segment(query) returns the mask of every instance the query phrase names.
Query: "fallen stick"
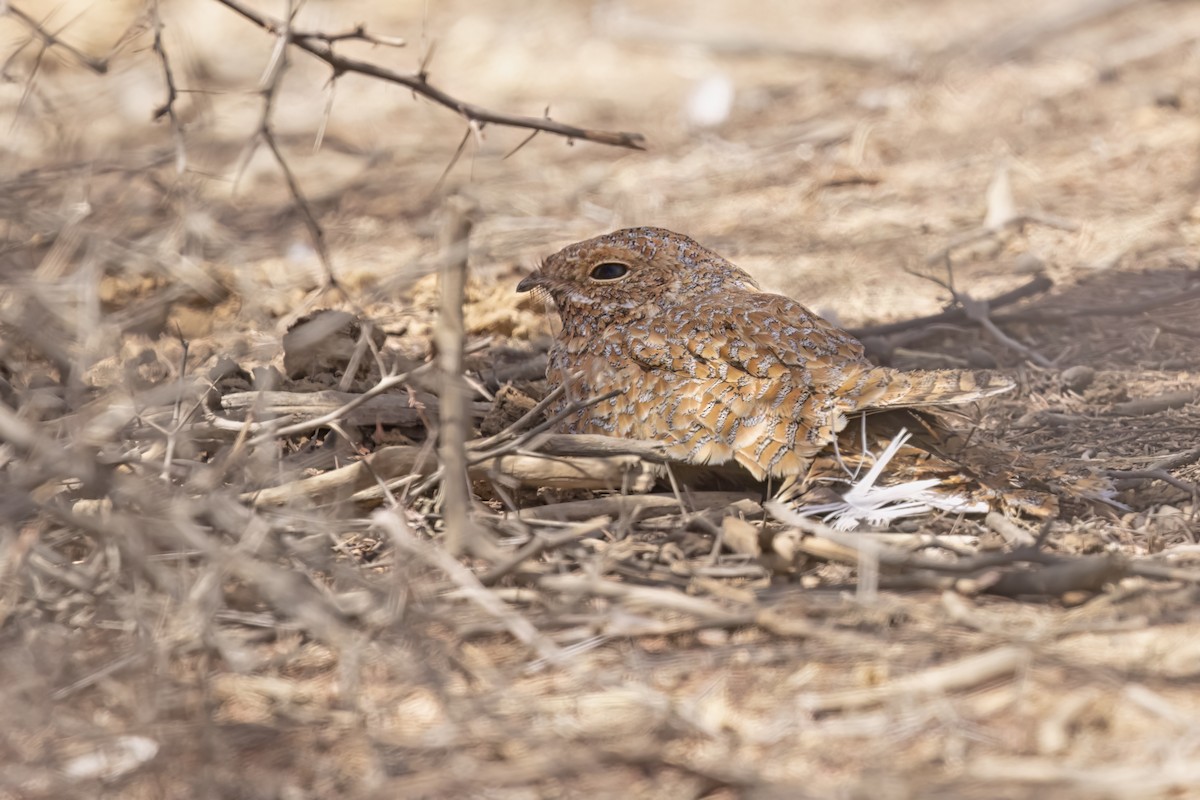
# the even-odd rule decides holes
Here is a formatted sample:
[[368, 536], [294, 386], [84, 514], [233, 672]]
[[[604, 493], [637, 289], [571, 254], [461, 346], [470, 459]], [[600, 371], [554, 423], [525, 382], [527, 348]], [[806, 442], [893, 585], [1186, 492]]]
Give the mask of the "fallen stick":
[[[281, 505], [300, 500], [310, 503], [324, 504], [340, 498], [363, 502], [382, 499], [382, 487], [395, 481], [410, 482], [432, 474], [438, 470], [437, 461], [426, 447], [397, 445], [383, 448], [355, 463], [318, 475], [261, 490], [243, 493], [240, 498], [257, 506]], [[634, 492], [645, 492], [652, 488], [658, 477], [658, 468], [634, 455], [612, 455], [604, 457], [564, 456], [551, 453], [532, 453], [502, 456], [472, 464], [467, 472], [472, 480], [503, 478], [522, 486], [568, 489], [627, 489]]]
[[1200, 400], [1200, 395], [1194, 390], [1189, 389], [1164, 394], [1148, 398], [1142, 398], [1115, 404], [1109, 409], [1108, 414], [1118, 416], [1145, 416], [1176, 408], [1185, 406]]

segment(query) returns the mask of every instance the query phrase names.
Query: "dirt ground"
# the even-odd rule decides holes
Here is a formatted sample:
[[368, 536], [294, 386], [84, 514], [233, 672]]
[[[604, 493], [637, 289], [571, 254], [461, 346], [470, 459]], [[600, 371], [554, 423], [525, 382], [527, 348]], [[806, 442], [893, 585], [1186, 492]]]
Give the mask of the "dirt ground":
[[[285, 2], [218, 0], [13, 0], [0, 16], [0, 121], [0, 611], [0, 798], [652, 797], [1089, 798], [1200, 797], [1200, 114], [1200, 5], [1132, 0], [636, 2], [308, 0], [291, 23], [293, 47], [281, 46]], [[663, 491], [653, 453], [532, 435], [554, 314], [514, 287], [542, 258], [569, 243], [634, 224], [686, 232], [784, 293], [857, 332], [877, 361], [904, 368], [994, 367], [1019, 388], [971, 409], [960, 423], [1062, 499], [1053, 516], [929, 514], [849, 533], [780, 516], [755, 493]], [[331, 69], [300, 47], [330, 48], [335, 55], [411, 76], [486, 111], [638, 136], [644, 150], [487, 123], [381, 77]], [[466, 425], [453, 423], [453, 386], [437, 370], [458, 343], [438, 304], [465, 247]]]

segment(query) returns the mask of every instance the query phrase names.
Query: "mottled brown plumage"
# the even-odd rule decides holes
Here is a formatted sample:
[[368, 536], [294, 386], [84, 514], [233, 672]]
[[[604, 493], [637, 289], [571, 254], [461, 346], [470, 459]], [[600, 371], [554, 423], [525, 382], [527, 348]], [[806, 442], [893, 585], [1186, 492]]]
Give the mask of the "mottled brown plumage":
[[738, 463], [756, 478], [803, 478], [816, 455], [833, 443], [852, 415], [877, 409], [923, 407], [969, 402], [1011, 388], [1011, 384], [982, 373], [959, 371], [903, 372], [870, 364], [856, 339], [787, 297], [763, 292], [747, 273], [687, 237], [660, 228], [632, 228], [574, 244], [547, 258], [538, 270], [520, 282], [517, 291], [542, 290], [553, 299], [564, 325], [551, 351], [547, 374], [551, 385], [567, 384], [562, 406], [617, 390], [619, 394], [576, 412], [564, 421], [562, 430], [662, 441], [673, 458], [696, 464]]

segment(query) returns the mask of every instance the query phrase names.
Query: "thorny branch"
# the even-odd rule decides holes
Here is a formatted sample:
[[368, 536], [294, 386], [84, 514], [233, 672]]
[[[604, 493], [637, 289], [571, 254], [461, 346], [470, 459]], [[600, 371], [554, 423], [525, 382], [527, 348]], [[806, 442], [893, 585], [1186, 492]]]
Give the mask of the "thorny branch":
[[91, 57], [61, 39], [55, 34], [47, 30], [34, 19], [13, 5], [0, 2], [0, 12], [6, 12], [24, 25], [33, 33], [42, 40], [44, 48], [56, 47], [68, 53], [81, 64], [98, 74], [106, 74], [108, 69], [108, 60]]
[[412, 74], [402, 73], [335, 53], [332, 46], [335, 37], [292, 30], [289, 22], [277, 20], [258, 13], [238, 0], [216, 0], [269, 32], [286, 37], [289, 42], [328, 64], [332, 68], [334, 80], [345, 73], [356, 73], [405, 86], [415, 93], [456, 112], [468, 121], [480, 127], [490, 124], [552, 133], [573, 140], [582, 140], [631, 149], [644, 149], [644, 135], [634, 132], [616, 132], [588, 129], [557, 122], [547, 117], [542, 118], [499, 113], [455, 98], [428, 82], [428, 76], [424, 69]]
[[153, 120], [160, 120], [165, 114], [169, 119], [176, 146], [176, 172], [181, 174], [185, 171], [187, 162], [183, 133], [183, 127], [175, 108], [178, 92], [170, 62], [162, 40], [163, 25], [160, 13], [158, 0], [154, 0], [152, 7], [153, 37], [153, 50], [160, 60], [167, 91], [167, 97], [164, 103], [153, 112]]
[[338, 288], [338, 283], [332, 265], [323, 229], [277, 143], [272, 126], [272, 114], [279, 85], [286, 68], [287, 56], [287, 45], [294, 37], [290, 25], [298, 9], [289, 1], [286, 22], [279, 22], [269, 30], [277, 34], [276, 46], [261, 81], [262, 109], [255, 138], [247, 148], [242, 164], [243, 170], [249, 162], [258, 143], [265, 144], [283, 173], [290, 195], [300, 212], [325, 275], [326, 288]]

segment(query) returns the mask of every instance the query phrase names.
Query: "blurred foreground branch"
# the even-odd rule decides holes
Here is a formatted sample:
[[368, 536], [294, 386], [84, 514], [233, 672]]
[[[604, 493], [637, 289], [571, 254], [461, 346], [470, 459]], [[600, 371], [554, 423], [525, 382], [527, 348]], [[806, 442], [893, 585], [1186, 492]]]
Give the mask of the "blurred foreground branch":
[[58, 48], [67, 53], [77, 62], [98, 74], [105, 74], [108, 70], [108, 59], [99, 59], [89, 56], [48, 30], [35, 19], [15, 6], [5, 3], [0, 3], [0, 13], [7, 13], [27, 28], [41, 41], [43, 51], [52, 48]]

